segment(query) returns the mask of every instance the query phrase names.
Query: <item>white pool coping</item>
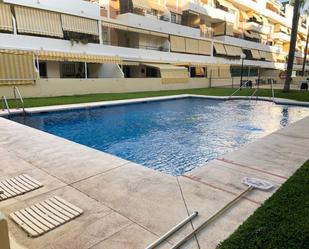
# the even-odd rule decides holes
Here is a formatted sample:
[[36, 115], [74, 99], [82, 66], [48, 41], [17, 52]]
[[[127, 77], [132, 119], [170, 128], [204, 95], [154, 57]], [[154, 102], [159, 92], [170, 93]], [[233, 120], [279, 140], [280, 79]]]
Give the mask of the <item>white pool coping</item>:
[[[39, 181], [45, 186], [39, 190], [7, 201], [0, 202], [1, 210], [7, 217], [10, 213], [57, 194], [83, 209], [85, 213], [74, 221], [34, 240], [30, 238], [9, 219], [9, 227], [13, 249], [20, 245], [26, 248], [46, 249], [51, 245], [58, 249], [67, 248], [98, 249], [102, 248], [123, 249], [133, 249], [144, 248], [182, 220], [190, 213], [198, 211], [199, 215], [193, 222], [178, 232], [164, 243], [162, 248], [168, 248], [191, 231], [192, 227], [196, 227], [243, 191], [246, 187], [241, 184], [241, 179], [246, 176], [264, 179], [273, 183], [275, 187], [271, 192], [254, 191], [244, 198], [207, 229], [203, 230], [197, 237], [189, 242], [186, 248], [216, 248], [219, 242], [225, 239], [288, 179], [309, 157], [309, 116], [267, 136], [250, 143], [181, 176], [170, 176], [108, 154], [0, 117], [0, 165], [6, 165], [0, 168], [0, 180], [20, 174], [27, 174]], [[202, 96], [185, 94], [181, 95], [124, 100], [46, 107], [26, 108], [31, 113], [85, 108], [191, 97], [225, 100], [229, 97]], [[287, 104], [286, 100], [277, 99], [277, 102]], [[298, 101], [288, 101], [288, 105], [292, 103], [297, 105]], [[234, 97], [231, 99], [249, 99], [242, 97]], [[262, 100], [270, 101], [269, 97]]]

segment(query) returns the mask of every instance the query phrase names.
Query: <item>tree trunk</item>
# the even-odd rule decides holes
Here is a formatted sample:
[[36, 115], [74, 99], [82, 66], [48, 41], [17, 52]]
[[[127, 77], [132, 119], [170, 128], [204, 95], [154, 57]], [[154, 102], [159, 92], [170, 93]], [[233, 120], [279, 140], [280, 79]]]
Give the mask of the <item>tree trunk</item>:
[[295, 51], [297, 39], [298, 28], [300, 12], [300, 0], [295, 0], [294, 5], [293, 15], [292, 30], [290, 44], [288, 59], [287, 70], [287, 76], [285, 82], [283, 91], [287, 93], [290, 89], [290, 84], [292, 80], [291, 75], [292, 75], [294, 59], [295, 55]]
[[305, 44], [304, 58], [302, 70], [302, 76], [306, 75], [305, 74], [305, 70], [307, 55], [308, 46], [309, 38], [309, 27], [307, 33], [306, 46]]

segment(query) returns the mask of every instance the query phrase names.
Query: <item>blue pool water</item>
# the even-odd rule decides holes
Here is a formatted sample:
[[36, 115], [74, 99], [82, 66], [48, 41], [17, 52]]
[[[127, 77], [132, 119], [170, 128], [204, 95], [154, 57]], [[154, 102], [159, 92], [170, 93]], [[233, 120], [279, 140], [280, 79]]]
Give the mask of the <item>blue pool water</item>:
[[33, 114], [24, 118], [17, 116], [10, 118], [16, 121], [47, 132], [114, 155], [172, 175], [180, 175], [234, 149], [273, 132], [304, 117], [309, 115], [309, 108], [290, 106], [275, 105], [269, 102], [240, 100], [225, 101], [196, 98], [184, 98], [165, 101], [152, 102], [99, 108], [74, 110], [70, 111]]

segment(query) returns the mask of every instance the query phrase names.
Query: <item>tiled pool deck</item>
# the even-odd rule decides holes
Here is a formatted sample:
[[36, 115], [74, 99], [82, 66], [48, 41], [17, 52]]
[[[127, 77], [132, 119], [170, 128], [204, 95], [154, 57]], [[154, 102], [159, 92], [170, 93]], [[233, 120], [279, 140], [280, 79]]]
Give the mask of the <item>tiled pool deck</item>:
[[199, 215], [194, 221], [172, 237], [159, 248], [168, 248], [217, 211], [244, 190], [245, 186], [241, 184], [241, 179], [245, 176], [261, 178], [275, 183], [275, 188], [270, 192], [263, 192], [255, 190], [249, 194], [183, 248], [213, 248], [230, 234], [270, 196], [277, 190], [279, 186], [301, 166], [309, 157], [309, 117], [302, 120], [272, 134], [258, 140], [190, 172], [183, 176], [173, 177], [113, 156], [37, 130], [0, 118], [0, 180], [22, 174], [27, 174], [44, 184], [43, 188], [12, 199], [0, 202], [0, 209], [6, 216], [10, 213], [57, 194], [84, 210], [84, 215], [36, 239], [30, 238], [9, 219], [9, 228], [12, 241], [12, 249], [21, 247], [37, 249], [57, 248], [130, 249], [144, 248], [191, 213], [198, 210]]

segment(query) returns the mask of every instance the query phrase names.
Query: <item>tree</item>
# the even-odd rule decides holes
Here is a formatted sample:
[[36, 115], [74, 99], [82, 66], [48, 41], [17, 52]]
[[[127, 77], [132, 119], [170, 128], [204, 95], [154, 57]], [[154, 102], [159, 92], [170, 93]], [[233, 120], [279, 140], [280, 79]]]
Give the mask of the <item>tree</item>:
[[[290, 84], [292, 80], [291, 75], [292, 75], [294, 59], [295, 55], [295, 48], [296, 46], [298, 29], [299, 21], [300, 14], [301, 0], [294, 0], [293, 20], [292, 25], [292, 29], [290, 43], [288, 59], [287, 68], [287, 76], [285, 82], [283, 91], [285, 92], [289, 92], [290, 88]], [[301, 1], [304, 2], [306, 1]]]
[[[307, 57], [308, 46], [309, 38], [309, 27], [308, 25], [307, 36], [306, 43], [304, 53], [304, 57], [302, 71], [302, 76], [304, 76], [305, 72], [306, 61]], [[307, 18], [309, 15], [309, 6], [304, 12], [304, 13], [306, 16]]]

